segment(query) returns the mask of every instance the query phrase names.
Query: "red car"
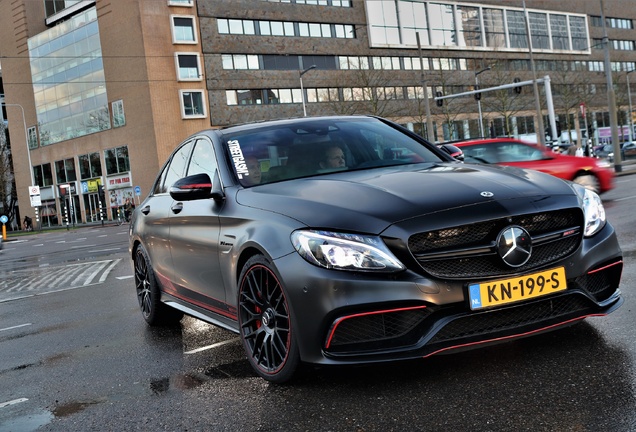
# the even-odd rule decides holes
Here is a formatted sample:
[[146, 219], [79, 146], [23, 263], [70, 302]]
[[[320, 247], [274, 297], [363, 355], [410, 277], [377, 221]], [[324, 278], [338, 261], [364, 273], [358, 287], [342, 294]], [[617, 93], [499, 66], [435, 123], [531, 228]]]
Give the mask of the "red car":
[[465, 163], [487, 163], [535, 170], [550, 174], [563, 179], [570, 180], [598, 193], [602, 193], [611, 190], [614, 186], [614, 173], [608, 162], [598, 159], [587, 157], [577, 157], [556, 153], [540, 145], [511, 138], [495, 138], [491, 139], [478, 139], [452, 143], [463, 151]]

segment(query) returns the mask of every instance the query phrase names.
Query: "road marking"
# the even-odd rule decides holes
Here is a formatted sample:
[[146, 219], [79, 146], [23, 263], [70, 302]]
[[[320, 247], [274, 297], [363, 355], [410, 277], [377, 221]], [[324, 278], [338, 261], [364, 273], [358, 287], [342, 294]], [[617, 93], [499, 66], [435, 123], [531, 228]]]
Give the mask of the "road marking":
[[627, 197], [615, 199], [612, 201], [616, 202], [632, 199], [636, 198], [636, 196], [629, 196], [631, 197]]
[[188, 351], [184, 352], [184, 354], [192, 354], [219, 347], [230, 343], [234, 343], [241, 339], [238, 337], [236, 338], [235, 338], [224, 341], [207, 346], [202, 347], [198, 348]]
[[121, 261], [121, 259], [117, 259], [112, 262], [103, 273], [99, 280], [99, 283], [103, 283], [106, 279], [111, 270]]
[[16, 399], [2, 403], [0, 403], [0, 408], [4, 408], [4, 407], [28, 401], [28, 399], [26, 398], [18, 398], [20, 399]]
[[8, 273], [0, 281], [0, 303], [5, 301], [53, 292], [57, 292], [75, 288], [103, 284], [110, 273], [123, 259], [119, 259], [76, 263], [59, 266], [16, 271]]
[[14, 329], [28, 326], [33, 325], [30, 323], [25, 323], [27, 324], [23, 324], [10, 327], [6, 328], [0, 329], [0, 332], [3, 331], [13, 330]]
[[109, 251], [120, 250], [123, 248], [107, 248], [109, 249], [92, 250], [87, 252], [92, 253], [106, 252]]
[[134, 277], [134, 275], [130, 275], [126, 276], [116, 277], [116, 279], [121, 280], [129, 279]]

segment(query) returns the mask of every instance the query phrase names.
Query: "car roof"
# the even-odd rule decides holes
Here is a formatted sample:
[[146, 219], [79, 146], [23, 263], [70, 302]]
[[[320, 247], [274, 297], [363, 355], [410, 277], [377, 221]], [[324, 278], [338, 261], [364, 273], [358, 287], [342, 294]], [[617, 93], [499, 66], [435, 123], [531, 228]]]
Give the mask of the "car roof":
[[520, 139], [514, 138], [498, 137], [500, 138], [484, 138], [463, 140], [461, 141], [449, 142], [449, 144], [459, 147], [470, 145], [479, 144], [485, 144], [506, 143], [513, 142], [526, 144], [531, 145], [536, 145], [538, 144], [529, 141], [525, 141]]

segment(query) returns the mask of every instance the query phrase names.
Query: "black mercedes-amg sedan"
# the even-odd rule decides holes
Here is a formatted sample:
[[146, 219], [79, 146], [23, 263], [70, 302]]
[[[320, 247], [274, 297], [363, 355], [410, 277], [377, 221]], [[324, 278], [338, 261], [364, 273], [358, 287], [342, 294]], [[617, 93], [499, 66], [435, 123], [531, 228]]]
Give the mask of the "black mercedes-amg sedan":
[[523, 337], [615, 311], [623, 302], [619, 289], [623, 263], [621, 248], [598, 195], [576, 184], [532, 170], [461, 163], [412, 132], [383, 118], [363, 116], [337, 116], [277, 120], [202, 131], [181, 142], [162, 168], [148, 197], [135, 210], [130, 227], [130, 255], [134, 266], [137, 297], [143, 318], [151, 325], [175, 324], [186, 314], [239, 333], [249, 361], [258, 375], [274, 383], [290, 380], [300, 364], [345, 365], [418, 358]]

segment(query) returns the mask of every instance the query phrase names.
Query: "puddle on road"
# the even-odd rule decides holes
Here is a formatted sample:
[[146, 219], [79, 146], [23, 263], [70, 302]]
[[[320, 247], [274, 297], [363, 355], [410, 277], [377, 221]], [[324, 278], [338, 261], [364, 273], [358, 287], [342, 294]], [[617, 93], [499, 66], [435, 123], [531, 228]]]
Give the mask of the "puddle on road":
[[157, 395], [165, 393], [171, 389], [187, 390], [190, 389], [195, 388], [207, 381], [206, 377], [196, 374], [181, 374], [168, 378], [168, 377], [156, 380], [150, 381], [150, 390]]
[[89, 400], [91, 401], [79, 401], [71, 402], [57, 406], [53, 409], [52, 414], [56, 417], [64, 417], [72, 415], [77, 413], [92, 405], [99, 404], [100, 401]]
[[48, 411], [43, 410], [36, 413], [18, 417], [4, 423], [0, 423], [0, 430], [7, 431], [11, 431], [32, 432], [49, 423], [54, 419], [54, 415]]

